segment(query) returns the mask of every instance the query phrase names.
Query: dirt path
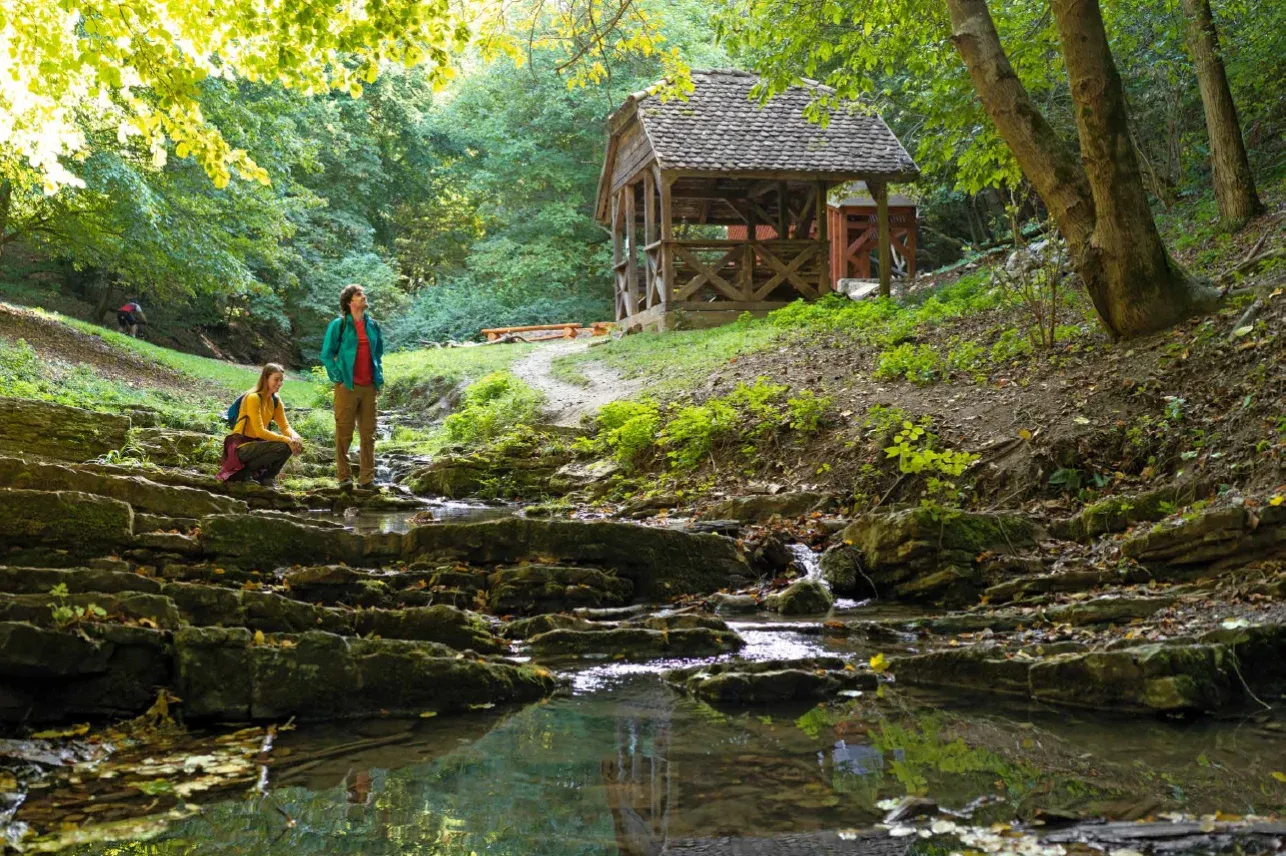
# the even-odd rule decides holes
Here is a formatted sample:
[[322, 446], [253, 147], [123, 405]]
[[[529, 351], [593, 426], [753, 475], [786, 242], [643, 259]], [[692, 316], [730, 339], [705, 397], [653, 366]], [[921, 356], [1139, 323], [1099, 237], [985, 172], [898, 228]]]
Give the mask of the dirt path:
[[622, 379], [614, 372], [598, 363], [583, 363], [579, 367], [590, 382], [587, 386], [573, 385], [551, 375], [552, 362], [559, 357], [586, 350], [589, 346], [589, 341], [560, 341], [554, 343], [538, 345], [531, 354], [515, 363], [510, 370], [515, 375], [546, 396], [545, 414], [549, 424], [565, 427], [578, 427], [585, 415], [591, 415], [604, 404], [630, 396], [640, 387], [642, 381]]
[[111, 345], [98, 336], [86, 333], [21, 307], [0, 304], [0, 338], [9, 342], [26, 341], [42, 359], [57, 363], [90, 365], [100, 374], [114, 380], [168, 389], [175, 392], [190, 392], [195, 384], [193, 378]]

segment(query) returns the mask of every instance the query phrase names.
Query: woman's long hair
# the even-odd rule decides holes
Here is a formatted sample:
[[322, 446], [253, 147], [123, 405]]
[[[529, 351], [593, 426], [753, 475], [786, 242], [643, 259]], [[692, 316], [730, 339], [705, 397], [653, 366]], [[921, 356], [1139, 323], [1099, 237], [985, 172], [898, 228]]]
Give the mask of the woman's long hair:
[[281, 374], [284, 376], [285, 370], [282, 365], [275, 363], [268, 363], [263, 366], [257, 382], [251, 392], [260, 395], [262, 400], [262, 395], [266, 390], [271, 376], [275, 374]]

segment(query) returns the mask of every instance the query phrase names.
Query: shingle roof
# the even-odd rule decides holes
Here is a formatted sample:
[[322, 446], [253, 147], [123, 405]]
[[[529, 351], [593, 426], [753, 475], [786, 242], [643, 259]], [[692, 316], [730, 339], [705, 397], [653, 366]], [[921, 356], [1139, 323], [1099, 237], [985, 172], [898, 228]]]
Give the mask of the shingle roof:
[[692, 77], [695, 89], [686, 101], [676, 98], [664, 102], [649, 90], [631, 97], [662, 168], [710, 171], [788, 171], [910, 177], [919, 172], [916, 165], [884, 121], [877, 114], [834, 112], [826, 128], [804, 119], [804, 110], [817, 90], [828, 94], [834, 91], [819, 84], [792, 87], [761, 105], [750, 97], [751, 88], [759, 81], [755, 75], [737, 70], [693, 70]]

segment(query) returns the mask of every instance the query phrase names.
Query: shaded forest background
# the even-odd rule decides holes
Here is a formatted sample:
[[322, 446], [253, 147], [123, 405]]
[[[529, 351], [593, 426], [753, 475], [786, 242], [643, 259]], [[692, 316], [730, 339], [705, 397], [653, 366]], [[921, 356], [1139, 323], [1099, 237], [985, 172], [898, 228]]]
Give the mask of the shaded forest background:
[[[147, 335], [159, 344], [251, 362], [271, 358], [306, 364], [314, 355], [342, 284], [362, 282], [396, 346], [475, 337], [482, 326], [608, 319], [612, 310], [608, 235], [591, 217], [604, 140], [604, 119], [629, 93], [655, 82], [659, 66], [648, 58], [624, 56], [573, 87], [558, 71], [567, 49], [541, 47], [523, 59], [469, 57], [451, 86], [436, 93], [421, 70], [387, 69], [357, 99], [343, 93], [308, 97], [264, 84], [206, 79], [199, 90], [202, 111], [269, 173], [270, 184], [239, 180], [217, 188], [189, 157], [158, 159], [91, 113], [78, 117], [93, 154], [69, 166], [85, 183], [54, 195], [16, 194], [0, 180], [0, 297], [103, 322], [125, 297], [139, 296], [152, 322]], [[890, 63], [877, 70], [878, 87], [865, 93], [921, 164], [925, 177], [907, 191], [921, 202], [921, 270], [953, 262], [972, 249], [1009, 239], [1023, 223], [1042, 215], [1032, 193], [986, 118], [957, 59], [955, 72]], [[1209, 145], [1195, 73], [1185, 45], [1183, 15], [1172, 0], [1103, 4], [1131, 110], [1132, 136], [1157, 208], [1210, 193]], [[1286, 9], [1283, 4], [1228, 0], [1212, 3], [1252, 168], [1264, 185], [1286, 173]], [[770, 68], [776, 74], [833, 72], [852, 57], [822, 57], [818, 68], [791, 67], [794, 55], [740, 34], [735, 5], [712, 17], [709, 5], [689, 0], [657, 0], [652, 9], [664, 41], [694, 67]], [[993, 10], [1019, 76], [1060, 133], [1074, 143], [1076, 134], [1067, 82], [1045, 3], [1023, 0]], [[953, 60], [950, 50], [925, 57], [926, 65]]]

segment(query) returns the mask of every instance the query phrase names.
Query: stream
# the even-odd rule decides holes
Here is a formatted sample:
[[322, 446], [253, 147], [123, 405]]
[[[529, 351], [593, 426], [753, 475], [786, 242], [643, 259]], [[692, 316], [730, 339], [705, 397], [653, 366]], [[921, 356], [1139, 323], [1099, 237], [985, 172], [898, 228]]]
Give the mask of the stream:
[[[653, 854], [684, 842], [869, 828], [884, 818], [887, 801], [920, 791], [973, 826], [1039, 816], [1042, 811], [1090, 811], [1129, 819], [1151, 814], [1162, 806], [1193, 814], [1253, 811], [1260, 796], [1248, 784], [1283, 759], [1282, 732], [1243, 722], [1170, 723], [1143, 719], [1116, 719], [1029, 708], [1006, 709], [899, 691], [897, 702], [854, 699], [838, 706], [718, 710], [667, 690], [651, 665], [641, 668], [591, 667], [576, 673], [571, 694], [520, 709], [414, 721], [378, 720], [305, 728], [282, 734], [275, 753], [283, 772], [270, 774], [268, 793], [209, 804], [195, 817], [177, 821], [158, 818], [129, 843], [83, 845], [69, 852], [85, 854], [408, 854]], [[816, 652], [805, 637], [783, 628], [759, 653]], [[291, 768], [290, 757], [360, 742], [368, 746]]]
[[[1087, 816], [1121, 820], [1174, 816], [1238, 816], [1279, 809], [1261, 783], [1286, 765], [1286, 720], [1276, 714], [1253, 719], [1184, 721], [1110, 716], [890, 687], [867, 693], [851, 691], [831, 704], [719, 709], [671, 690], [659, 677], [666, 668], [718, 659], [638, 663], [583, 661], [562, 671], [570, 690], [540, 704], [413, 720], [378, 719], [294, 728], [280, 734], [257, 793], [206, 803], [186, 816], [139, 817], [126, 830], [83, 830], [69, 852], [96, 856], [194, 854], [512, 854], [631, 856], [667, 853], [827, 853], [859, 850], [793, 849], [784, 842], [844, 839], [878, 826], [896, 801], [916, 793], [935, 801], [939, 814], [986, 835], [992, 824]], [[748, 643], [740, 658], [759, 660], [836, 655], [855, 660], [873, 654], [859, 643], [821, 635], [822, 620], [777, 619], [766, 613], [731, 623]], [[935, 841], [913, 836], [898, 853], [944, 854]], [[845, 603], [846, 617], [890, 615], [887, 605]], [[1062, 848], [1021, 848], [988, 851], [1058, 856]], [[360, 521], [363, 528], [401, 525], [391, 517]], [[810, 575], [815, 565], [800, 547], [796, 557]], [[742, 850], [726, 843], [730, 838], [754, 840]]]

